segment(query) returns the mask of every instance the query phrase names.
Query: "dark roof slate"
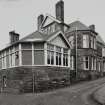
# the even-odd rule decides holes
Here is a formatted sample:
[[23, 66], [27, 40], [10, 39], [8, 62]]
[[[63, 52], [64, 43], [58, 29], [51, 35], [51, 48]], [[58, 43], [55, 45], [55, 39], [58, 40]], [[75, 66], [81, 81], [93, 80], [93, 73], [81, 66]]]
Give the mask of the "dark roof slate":
[[104, 46], [105, 44], [105, 43], [99, 34], [98, 36], [97, 34], [96, 39], [98, 42], [103, 44]]
[[52, 36], [58, 32], [58, 31], [55, 32], [49, 35], [43, 33], [38, 31], [34, 32], [33, 33], [28, 35], [20, 40], [18, 41], [21, 42], [25, 42], [30, 41], [31, 43], [31, 41], [36, 42], [40, 41], [39, 42], [47, 41], [47, 39], [48, 39]]
[[70, 32], [76, 30], [76, 29], [79, 30], [90, 30], [90, 28], [84, 24], [79, 21], [75, 21], [70, 24], [69, 25], [70, 27], [68, 31]]

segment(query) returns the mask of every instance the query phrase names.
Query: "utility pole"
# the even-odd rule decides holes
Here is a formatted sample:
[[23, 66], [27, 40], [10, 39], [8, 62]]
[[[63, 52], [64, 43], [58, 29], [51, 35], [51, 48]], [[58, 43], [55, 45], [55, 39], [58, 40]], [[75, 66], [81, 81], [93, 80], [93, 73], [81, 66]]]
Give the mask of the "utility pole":
[[75, 57], [76, 61], [75, 59], [76, 63], [76, 68], [75, 66], [76, 70], [76, 81], [78, 77], [78, 76], [77, 72], [78, 74], [77, 69], [77, 26], [75, 29], [75, 33], [76, 41], [75, 39], [76, 43], [76, 48], [75, 46], [76, 50], [75, 48], [76, 59]]
[[35, 76], [33, 68], [32, 67], [32, 71], [33, 83], [33, 94], [35, 91]]

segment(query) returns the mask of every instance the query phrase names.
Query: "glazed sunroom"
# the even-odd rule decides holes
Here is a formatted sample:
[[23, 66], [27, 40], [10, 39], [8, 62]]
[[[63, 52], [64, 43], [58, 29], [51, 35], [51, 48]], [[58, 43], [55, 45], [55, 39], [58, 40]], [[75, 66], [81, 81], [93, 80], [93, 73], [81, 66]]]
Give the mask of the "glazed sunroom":
[[67, 40], [61, 31], [59, 31], [55, 33], [50, 36], [43, 36], [43, 34], [37, 31], [26, 37], [20, 40], [14, 44], [2, 50], [0, 56], [0, 69], [4, 69], [16, 67], [23, 66], [49, 66], [66, 67], [70, 67], [70, 46]]

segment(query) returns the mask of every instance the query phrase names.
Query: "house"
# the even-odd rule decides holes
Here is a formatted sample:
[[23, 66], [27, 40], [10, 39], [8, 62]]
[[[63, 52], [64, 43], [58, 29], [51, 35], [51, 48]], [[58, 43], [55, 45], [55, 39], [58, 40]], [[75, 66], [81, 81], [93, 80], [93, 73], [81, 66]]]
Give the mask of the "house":
[[[10, 38], [10, 45], [0, 51], [0, 75], [1, 83], [0, 83], [2, 88], [12, 88], [16, 89], [21, 90], [21, 87], [26, 88], [32, 89], [32, 85], [35, 85], [35, 82], [42, 81], [50, 80], [51, 81], [56, 79], [57, 80], [61, 80], [61, 79], [69, 82], [70, 80], [69, 73], [70, 75], [70, 44], [65, 35], [64, 34], [64, 27], [66, 28], [70, 27], [68, 25], [63, 22], [63, 20], [56, 19], [56, 18], [60, 18], [60, 16], [59, 12], [60, 8], [58, 8], [63, 2], [61, 4], [61, 1], [59, 5], [59, 2], [56, 6], [56, 13], [57, 17], [55, 18], [49, 15], [46, 15], [45, 19], [43, 15], [38, 16], [38, 30], [34, 32], [19, 40], [19, 34], [14, 31], [9, 32]], [[33, 76], [34, 73], [34, 78]], [[34, 80], [34, 84], [33, 82]]]
[[[105, 53], [104, 48], [105, 50], [105, 44], [101, 37], [95, 30], [95, 25], [93, 25], [87, 26], [79, 21], [76, 21], [68, 25], [70, 26], [70, 27], [65, 34], [69, 41], [72, 47], [71, 48], [71, 59], [72, 59], [71, 63], [72, 63], [71, 67], [72, 71], [77, 76], [73, 76], [75, 77], [70, 79], [74, 79], [76, 78], [80, 80], [83, 80], [95, 78], [102, 76], [105, 70], [104, 67], [105, 63], [103, 58], [104, 56], [103, 54]], [[71, 74], [73, 74], [72, 72]]]
[[56, 18], [48, 14], [44, 17], [42, 13], [37, 19], [37, 30], [34, 32], [19, 40], [19, 34], [14, 31], [9, 32], [10, 38], [10, 44], [5, 48], [0, 51], [0, 86], [3, 90], [4, 89], [12, 88], [12, 90], [19, 91], [32, 91], [34, 89], [41, 88], [40, 85], [44, 84], [44, 88], [48, 86], [48, 83], [44, 81], [51, 81], [56, 82], [65, 81], [66, 85], [73, 81], [77, 79], [80, 80], [84, 80], [88, 78], [93, 78], [98, 77], [103, 75], [105, 67], [105, 44], [98, 33], [95, 31], [95, 27], [96, 26], [92, 25], [88, 27], [79, 21], [72, 22], [74, 23], [66, 24], [64, 21], [64, 2], [61, 0], [57, 2], [56, 7]]

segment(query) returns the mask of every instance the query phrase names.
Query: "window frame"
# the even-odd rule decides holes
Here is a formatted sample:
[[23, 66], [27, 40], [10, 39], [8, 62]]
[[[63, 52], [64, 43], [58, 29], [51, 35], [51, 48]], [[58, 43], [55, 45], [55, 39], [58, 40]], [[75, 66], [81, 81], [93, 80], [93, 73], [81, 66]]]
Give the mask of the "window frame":
[[89, 48], [89, 35], [85, 34], [83, 36], [83, 48]]

